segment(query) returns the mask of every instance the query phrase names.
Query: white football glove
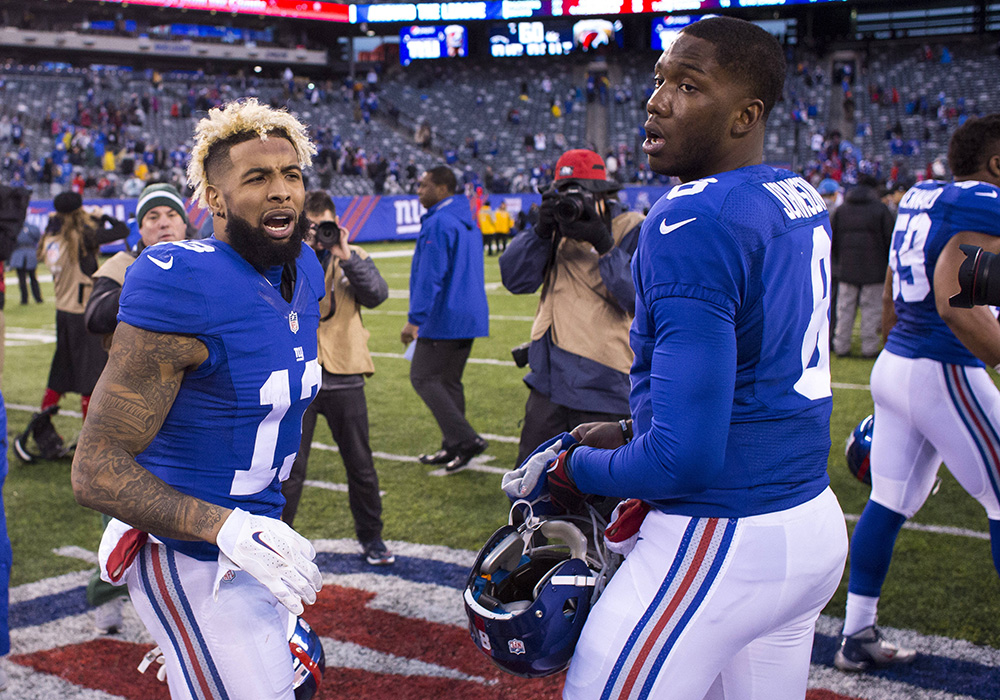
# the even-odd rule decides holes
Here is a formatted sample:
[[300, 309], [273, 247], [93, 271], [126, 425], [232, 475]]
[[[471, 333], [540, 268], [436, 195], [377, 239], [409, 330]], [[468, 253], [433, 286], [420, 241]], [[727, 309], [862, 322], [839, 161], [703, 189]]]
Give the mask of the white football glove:
[[297, 616], [303, 612], [302, 600], [311, 605], [316, 601], [316, 593], [323, 587], [321, 573], [313, 560], [317, 554], [309, 541], [280, 520], [251, 514], [237, 507], [224, 522], [216, 540], [220, 550], [220, 566], [243, 570], [266, 586], [285, 607]]
[[156, 672], [156, 677], [158, 681], [165, 682], [166, 678], [165, 658], [160, 647], [158, 645], [145, 654], [138, 667], [139, 673], [145, 673], [150, 666], [155, 663], [159, 665]]
[[546, 471], [551, 462], [556, 459], [559, 453], [577, 441], [568, 433], [564, 433], [540, 445], [517, 469], [507, 472], [502, 478], [501, 487], [511, 500], [525, 499], [531, 501], [542, 495], [541, 489], [537, 489], [541, 477]]

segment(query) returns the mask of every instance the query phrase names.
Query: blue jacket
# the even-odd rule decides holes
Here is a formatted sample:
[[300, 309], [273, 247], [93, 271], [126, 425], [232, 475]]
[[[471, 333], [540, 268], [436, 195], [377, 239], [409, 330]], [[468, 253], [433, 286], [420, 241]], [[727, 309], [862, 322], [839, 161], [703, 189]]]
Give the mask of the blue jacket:
[[472, 221], [469, 199], [463, 195], [454, 195], [432, 206], [421, 220], [421, 230], [417, 240], [411, 267], [408, 321], [419, 327], [419, 336], [426, 339], [462, 339], [489, 336], [487, 300], [485, 290], [482, 239]]

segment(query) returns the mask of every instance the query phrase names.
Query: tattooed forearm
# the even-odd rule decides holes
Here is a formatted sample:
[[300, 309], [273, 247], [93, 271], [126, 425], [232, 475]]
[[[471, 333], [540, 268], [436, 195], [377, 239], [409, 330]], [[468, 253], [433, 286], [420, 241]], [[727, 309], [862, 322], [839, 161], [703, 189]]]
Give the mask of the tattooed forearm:
[[160, 428], [175, 399], [186, 371], [201, 364], [207, 356], [207, 350], [200, 341], [189, 337], [151, 333], [121, 323], [117, 330], [107, 366], [92, 396], [89, 412], [79, 438], [72, 471], [74, 493], [80, 503], [113, 516], [152, 534], [179, 539], [205, 539], [212, 542], [229, 510], [179, 492], [139, 465], [133, 457], [148, 446]]

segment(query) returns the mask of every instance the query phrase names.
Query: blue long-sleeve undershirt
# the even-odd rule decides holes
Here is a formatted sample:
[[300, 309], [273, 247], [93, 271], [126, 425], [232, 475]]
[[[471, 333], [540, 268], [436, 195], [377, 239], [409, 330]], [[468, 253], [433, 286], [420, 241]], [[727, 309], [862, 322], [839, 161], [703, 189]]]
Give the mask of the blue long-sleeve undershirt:
[[[737, 355], [733, 314], [710, 302], [680, 297], [664, 297], [652, 302], [648, 309], [656, 338], [632, 338], [638, 359], [633, 369], [633, 423], [637, 438], [615, 451], [581, 447], [573, 452], [572, 475], [582, 492], [623, 498], [634, 497], [650, 500], [666, 500], [697, 493], [713, 486], [723, 470], [733, 402]], [[635, 345], [652, 345], [647, 362], [643, 349]]]

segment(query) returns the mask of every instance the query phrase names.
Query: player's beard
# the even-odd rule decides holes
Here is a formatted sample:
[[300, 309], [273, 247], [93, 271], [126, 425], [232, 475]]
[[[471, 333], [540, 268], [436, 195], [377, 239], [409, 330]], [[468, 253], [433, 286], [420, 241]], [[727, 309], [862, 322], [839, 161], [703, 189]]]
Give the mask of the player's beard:
[[301, 245], [310, 223], [304, 214], [300, 215], [292, 232], [286, 239], [277, 240], [270, 237], [263, 226], [254, 226], [248, 221], [230, 212], [227, 220], [226, 231], [229, 243], [236, 252], [255, 268], [264, 269], [293, 262], [301, 254]]

